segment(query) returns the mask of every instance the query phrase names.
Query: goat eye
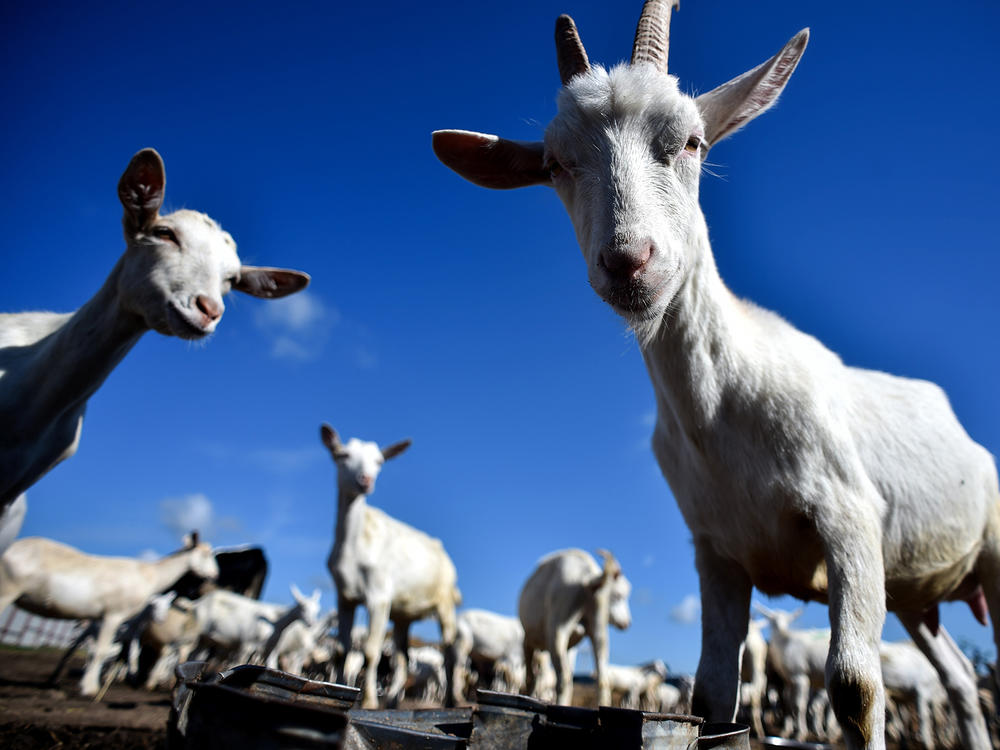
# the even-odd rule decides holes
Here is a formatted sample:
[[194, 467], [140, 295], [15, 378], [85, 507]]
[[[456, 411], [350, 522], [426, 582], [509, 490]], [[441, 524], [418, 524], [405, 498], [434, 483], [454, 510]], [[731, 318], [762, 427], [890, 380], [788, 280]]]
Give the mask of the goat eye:
[[565, 173], [565, 169], [557, 160], [553, 159], [546, 164], [546, 168], [553, 180]]
[[151, 233], [158, 238], [166, 240], [179, 245], [177, 238], [173, 230], [165, 226], [157, 226], [152, 228]]
[[697, 135], [692, 135], [685, 144], [684, 150], [690, 153], [697, 153], [702, 145], [702, 138]]

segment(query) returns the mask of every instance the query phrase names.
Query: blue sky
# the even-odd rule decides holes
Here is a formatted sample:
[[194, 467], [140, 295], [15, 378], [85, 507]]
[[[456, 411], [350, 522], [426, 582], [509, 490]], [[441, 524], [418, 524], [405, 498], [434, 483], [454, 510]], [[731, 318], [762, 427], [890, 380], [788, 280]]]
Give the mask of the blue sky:
[[[661, 657], [676, 670], [694, 670], [701, 636], [685, 600], [698, 592], [689, 535], [648, 449], [654, 402], [638, 349], [615, 314], [591, 292], [569, 221], [548, 188], [493, 193], [466, 183], [437, 162], [429, 146], [432, 129], [465, 128], [536, 140], [553, 113], [558, 84], [551, 30], [559, 12], [573, 14], [592, 61], [610, 64], [628, 56], [641, 2], [547, 1], [415, 4], [390, 1], [378, 4], [249, 4], [21, 3], [4, 7], [0, 87], [5, 113], [0, 155], [0, 223], [4, 228], [0, 310], [71, 310], [96, 291], [123, 249], [115, 183], [134, 151], [155, 146], [167, 164], [166, 206], [206, 211], [234, 235], [244, 262], [304, 269], [314, 278], [307, 292], [278, 303], [233, 296], [215, 337], [201, 345], [147, 334], [91, 400], [79, 452], [31, 489], [25, 534], [49, 536], [95, 553], [129, 555], [176, 548], [178, 527], [195, 520], [215, 544], [261, 543], [272, 564], [265, 597], [289, 602], [288, 583], [325, 586], [324, 606], [335, 602], [325, 563], [332, 537], [335, 499], [334, 468], [317, 435], [320, 422], [381, 445], [411, 436], [414, 447], [386, 467], [370, 502], [442, 539], [455, 562], [466, 605], [514, 614], [519, 588], [541, 555], [566, 546], [613, 549], [633, 583], [633, 628], [612, 636], [612, 660], [623, 664]], [[670, 67], [687, 91], [705, 91], [766, 59], [804, 25], [812, 28], [811, 44], [778, 106], [713, 151], [701, 194], [721, 274], [734, 291], [780, 313], [855, 364], [939, 382], [970, 434], [996, 454], [1000, 438], [996, 213], [1000, 156], [993, 144], [998, 112], [1000, 6], [986, 2], [881, 2], [864, 8], [814, 2], [690, 0], [674, 18]], [[991, 650], [989, 637], [962, 605], [945, 605], [942, 620], [955, 636]], [[812, 604], [802, 622], [824, 625], [826, 608]], [[904, 637], [891, 617], [885, 637]]]

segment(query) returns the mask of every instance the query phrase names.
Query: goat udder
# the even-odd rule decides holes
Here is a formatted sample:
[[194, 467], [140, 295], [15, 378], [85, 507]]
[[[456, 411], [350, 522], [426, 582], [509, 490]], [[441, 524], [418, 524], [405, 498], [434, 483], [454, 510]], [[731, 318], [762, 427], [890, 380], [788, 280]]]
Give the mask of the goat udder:
[[977, 586], [973, 594], [965, 599], [977, 621], [984, 626], [988, 625], [987, 614], [987, 605], [982, 587]]

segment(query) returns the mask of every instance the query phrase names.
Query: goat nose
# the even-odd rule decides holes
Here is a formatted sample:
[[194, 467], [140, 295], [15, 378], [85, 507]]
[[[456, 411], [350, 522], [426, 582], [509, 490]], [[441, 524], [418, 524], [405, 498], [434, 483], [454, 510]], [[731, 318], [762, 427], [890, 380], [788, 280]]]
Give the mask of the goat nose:
[[650, 240], [626, 248], [623, 248], [617, 243], [605, 247], [601, 252], [599, 259], [599, 263], [610, 276], [623, 280], [634, 278], [647, 265], [653, 254], [653, 244]]
[[195, 300], [197, 307], [202, 314], [211, 321], [216, 321], [222, 316], [223, 310], [222, 304], [205, 295], [198, 295]]

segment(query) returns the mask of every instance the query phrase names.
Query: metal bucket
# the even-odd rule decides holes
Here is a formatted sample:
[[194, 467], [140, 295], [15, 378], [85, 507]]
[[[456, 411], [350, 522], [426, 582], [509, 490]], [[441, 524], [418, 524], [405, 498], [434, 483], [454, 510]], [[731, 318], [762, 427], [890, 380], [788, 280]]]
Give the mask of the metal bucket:
[[393, 750], [410, 748], [424, 750], [466, 750], [471, 728], [472, 707], [450, 709], [380, 710], [351, 709], [348, 714], [350, 721], [344, 737], [343, 750]]
[[355, 688], [312, 680], [258, 666], [241, 666], [217, 674], [207, 671], [203, 662], [180, 664], [168, 727], [169, 750], [225, 749], [266, 750], [285, 748], [308, 750], [528, 750], [568, 747], [577, 750], [693, 750], [697, 748], [727, 748], [749, 750], [747, 726], [706, 724], [699, 717], [604, 707], [594, 709], [546, 704], [525, 696], [477, 690], [477, 705], [456, 709], [366, 710], [352, 708], [360, 692]]
[[177, 667], [178, 683], [175, 689], [168, 726], [168, 747], [172, 750], [216, 750], [230, 748], [242, 750], [328, 750], [341, 747], [348, 721], [346, 707], [354, 703], [358, 691], [354, 688], [309, 680], [257, 666], [242, 666], [216, 674], [207, 672], [203, 662], [188, 662]]
[[701, 732], [697, 742], [697, 748], [723, 748], [727, 750], [750, 750], [749, 733], [749, 726], [736, 723], [707, 723], [702, 725]]
[[703, 720], [693, 716], [655, 713], [606, 707], [596, 709], [551, 705], [524, 696], [479, 690], [472, 717], [472, 731], [468, 746], [469, 750], [527, 750], [531, 748], [570, 747], [582, 750], [688, 750], [698, 739], [698, 729]]

